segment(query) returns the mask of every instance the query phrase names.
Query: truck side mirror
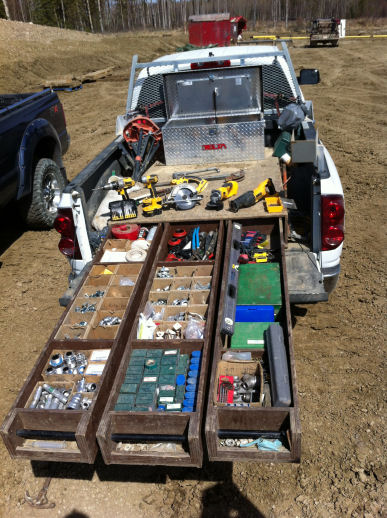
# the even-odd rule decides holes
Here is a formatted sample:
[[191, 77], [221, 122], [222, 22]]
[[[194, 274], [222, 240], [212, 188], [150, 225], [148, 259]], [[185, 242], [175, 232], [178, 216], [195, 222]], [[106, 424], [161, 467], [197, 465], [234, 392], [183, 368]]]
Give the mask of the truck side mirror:
[[319, 70], [317, 69], [303, 69], [300, 71], [300, 75], [298, 79], [298, 83], [301, 85], [312, 84], [316, 84], [320, 82], [320, 77]]

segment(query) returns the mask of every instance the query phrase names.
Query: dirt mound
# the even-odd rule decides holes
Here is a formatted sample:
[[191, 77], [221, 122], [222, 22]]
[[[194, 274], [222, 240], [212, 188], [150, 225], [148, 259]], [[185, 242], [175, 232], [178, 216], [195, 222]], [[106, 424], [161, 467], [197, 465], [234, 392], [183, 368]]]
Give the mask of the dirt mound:
[[70, 74], [79, 75], [114, 66], [117, 72], [125, 70], [128, 78], [132, 54], [139, 54], [141, 59], [148, 59], [166, 53], [175, 51], [176, 47], [186, 42], [186, 37], [182, 31], [174, 31], [162, 36], [158, 33], [151, 33], [135, 32], [118, 34], [100, 35], [17, 22], [12, 22], [0, 19], [0, 93], [26, 92], [40, 89], [41, 83], [53, 77]]

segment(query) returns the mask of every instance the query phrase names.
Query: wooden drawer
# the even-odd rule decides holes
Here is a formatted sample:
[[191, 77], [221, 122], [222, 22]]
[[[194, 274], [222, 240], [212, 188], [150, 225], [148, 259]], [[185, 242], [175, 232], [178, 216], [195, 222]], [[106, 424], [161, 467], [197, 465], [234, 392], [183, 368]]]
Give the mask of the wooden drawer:
[[[12, 457], [40, 460], [93, 463], [97, 452], [96, 430], [110, 392], [135, 316], [138, 303], [141, 298], [154, 262], [157, 262], [157, 254], [162, 234], [162, 224], [158, 227], [145, 261], [141, 263], [109, 264], [97, 264], [98, 256], [86, 273], [72, 300], [64, 312], [25, 383], [4, 422], [0, 431], [7, 448]], [[46, 409], [28, 408], [38, 385], [47, 382], [50, 386], [67, 387], [82, 377], [78, 376], [66, 375], [45, 376], [47, 365], [53, 353], [71, 351], [91, 351], [95, 349], [111, 349], [109, 357], [88, 410]], [[115, 327], [98, 327], [99, 318], [116, 314], [122, 318], [121, 324]], [[74, 310], [86, 303], [96, 304], [95, 312], [80, 313]], [[133, 279], [134, 286], [122, 286], [119, 281], [123, 278]], [[102, 297], [89, 297], [99, 291], [105, 292]], [[83, 320], [87, 324], [83, 327], [77, 327], [78, 320]], [[48, 441], [48, 447], [42, 447], [40, 441]], [[103, 274], [106, 268], [110, 269], [111, 274]], [[87, 381], [94, 379], [86, 376]]]
[[[210, 227], [219, 229], [218, 239], [214, 261], [155, 262], [150, 274], [122, 360], [97, 432], [97, 438], [106, 464], [126, 464], [190, 466], [201, 467], [203, 460], [202, 428], [205, 396], [208, 378], [208, 367], [212, 342], [213, 323], [216, 319], [218, 287], [223, 247], [223, 222], [217, 222]], [[132, 353], [137, 349], [179, 349], [181, 354], [189, 354], [196, 349], [202, 352], [200, 374], [195, 411], [191, 412], [141, 411], [115, 411], [116, 404], [127, 370]], [[202, 295], [208, 304], [205, 314], [207, 319], [203, 340], [178, 339], [158, 340], [153, 339], [141, 340], [137, 339], [137, 325], [139, 316], [150, 297], [150, 293], [169, 296], [168, 292], [156, 291], [165, 287], [170, 282], [158, 282], [155, 276], [162, 266], [167, 266], [173, 273], [171, 284], [177, 279], [183, 280], [183, 286], [187, 285], [195, 279], [211, 279], [210, 292]], [[150, 441], [155, 442], [176, 444], [180, 446], [174, 451], [142, 451], [121, 447], [119, 443], [128, 444], [144, 444]], [[199, 291], [190, 289], [188, 293], [193, 295], [194, 308], [197, 312], [201, 306], [196, 304]], [[171, 233], [171, 225], [166, 225], [162, 242], [166, 243]], [[159, 258], [163, 259], [167, 249], [161, 244]], [[193, 273], [200, 270], [203, 276], [194, 277]], [[161, 322], [160, 327], [169, 324], [169, 322]], [[181, 322], [183, 327], [187, 322]]]
[[[259, 220], [238, 220], [242, 225], [242, 230], [259, 230], [269, 236], [270, 246], [278, 250], [277, 259], [279, 263], [282, 295], [282, 308], [277, 318], [283, 330], [287, 358], [291, 392], [291, 405], [287, 407], [280, 407], [253, 405], [246, 407], [218, 404], [216, 396], [218, 388], [217, 369], [219, 362], [226, 351], [238, 351], [229, 347], [230, 338], [220, 333], [222, 321], [225, 295], [227, 291], [227, 280], [228, 268], [232, 238], [232, 222], [229, 222], [227, 232], [217, 325], [214, 340], [214, 351], [206, 416], [205, 433], [208, 456], [211, 461], [299, 462], [301, 437], [295, 367], [292, 339], [291, 319], [287, 285], [286, 266], [284, 256], [284, 245], [282, 237], [282, 221], [277, 218]], [[259, 437], [280, 438], [285, 446], [278, 451], [261, 451], [255, 446], [248, 447], [228, 446], [224, 443], [226, 439], [242, 439]], [[266, 353], [258, 349], [249, 349], [253, 360], [261, 362], [268, 372], [268, 362]]]
[[[97, 386], [95, 392], [91, 392], [92, 398], [92, 404], [88, 410], [48, 409], [29, 408], [31, 401], [38, 385], [46, 383], [55, 388], [67, 388], [79, 380], [81, 376], [66, 375], [44, 376], [47, 365], [54, 352], [80, 351], [80, 340], [66, 342], [66, 349], [61, 342], [52, 341], [47, 344], [26, 381], [4, 422], [1, 429], [1, 435], [10, 454], [13, 458], [21, 458], [37, 460], [93, 463], [97, 452], [96, 431], [96, 426], [102, 414], [115, 373], [118, 367], [120, 356], [117, 352], [119, 347], [119, 343], [83, 342], [81, 347], [83, 352], [101, 349], [110, 349], [110, 353], [101, 376], [87, 376], [87, 382], [94, 380]], [[48, 447], [41, 447], [41, 442], [47, 443]]]

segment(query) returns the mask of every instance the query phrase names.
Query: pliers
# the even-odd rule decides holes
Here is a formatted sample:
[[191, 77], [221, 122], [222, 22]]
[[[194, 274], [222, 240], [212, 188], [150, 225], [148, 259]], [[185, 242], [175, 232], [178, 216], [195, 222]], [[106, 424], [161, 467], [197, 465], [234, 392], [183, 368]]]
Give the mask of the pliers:
[[201, 260], [200, 251], [200, 242], [199, 235], [200, 227], [196, 227], [193, 231], [192, 238], [192, 258], [195, 260]]

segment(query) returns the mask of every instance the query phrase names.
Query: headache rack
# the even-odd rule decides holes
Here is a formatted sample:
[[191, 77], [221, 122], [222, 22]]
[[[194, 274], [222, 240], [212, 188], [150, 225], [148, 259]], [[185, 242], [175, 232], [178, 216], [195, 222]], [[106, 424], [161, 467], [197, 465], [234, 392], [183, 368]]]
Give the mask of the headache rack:
[[[274, 46], [270, 50], [247, 47], [243, 53], [241, 47], [226, 48], [231, 53], [222, 55], [218, 54], [219, 48], [207, 49], [211, 55], [204, 57], [185, 57], [183, 52], [179, 58], [140, 63], [137, 54], [133, 56], [127, 97], [126, 112], [139, 111], [151, 117], [155, 122], [161, 126], [167, 121], [167, 114], [164, 93], [164, 75], [185, 72], [192, 70], [190, 66], [193, 62], [201, 66], [207, 64], [206, 68], [208, 71], [208, 64], [215, 63], [214, 69], [219, 68], [216, 62], [224, 60], [230, 61], [229, 68], [261, 66], [262, 74], [263, 112], [265, 116], [276, 115], [276, 101], [281, 109], [286, 106], [291, 98], [303, 98], [288, 51], [287, 44], [283, 41], [279, 43], [280, 48]], [[146, 74], [141, 72], [146, 69]], [[278, 96], [277, 101], [273, 98]]]
[[274, 47], [256, 49], [235, 47], [230, 49], [216, 48], [209, 49], [206, 57], [197, 57], [204, 52], [190, 52], [184, 55], [139, 64], [137, 55], [133, 57], [127, 103], [127, 119], [134, 112], [139, 112], [150, 117], [162, 128], [166, 165], [211, 163], [220, 159], [224, 162], [240, 161], [242, 155], [245, 160], [260, 160], [264, 158], [264, 137], [265, 119], [278, 115], [278, 110], [294, 100], [302, 97], [286, 45], [281, 41], [281, 49]]

